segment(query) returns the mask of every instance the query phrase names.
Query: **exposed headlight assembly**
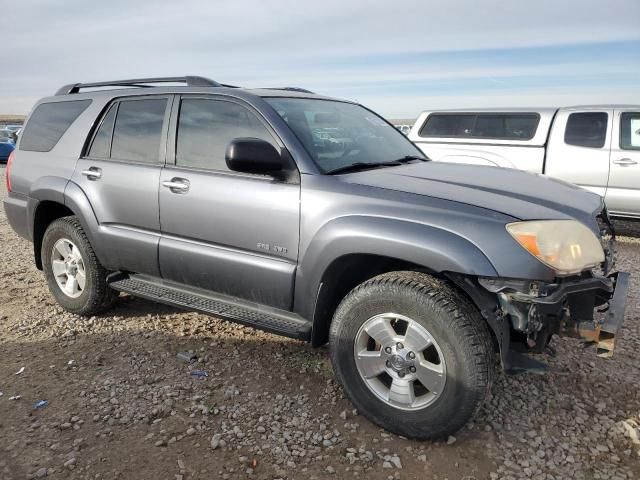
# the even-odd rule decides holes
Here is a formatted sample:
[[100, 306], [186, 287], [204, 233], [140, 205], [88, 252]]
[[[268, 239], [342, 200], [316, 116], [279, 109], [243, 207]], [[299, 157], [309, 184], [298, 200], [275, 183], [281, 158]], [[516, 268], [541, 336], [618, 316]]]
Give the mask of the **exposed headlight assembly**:
[[595, 267], [604, 261], [604, 253], [600, 242], [593, 232], [580, 222], [573, 220], [542, 220], [510, 223], [506, 225], [506, 229], [519, 244], [543, 263], [555, 270], [557, 275], [571, 275]]

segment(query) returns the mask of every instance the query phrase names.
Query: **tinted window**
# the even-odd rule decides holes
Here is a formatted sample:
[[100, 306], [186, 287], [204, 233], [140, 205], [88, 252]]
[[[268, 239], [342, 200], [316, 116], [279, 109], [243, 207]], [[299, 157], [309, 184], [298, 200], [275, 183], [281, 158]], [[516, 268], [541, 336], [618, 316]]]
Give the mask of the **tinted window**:
[[153, 98], [155, 99], [132, 100], [120, 101], [114, 129], [111, 151], [111, 158], [150, 163], [158, 162], [161, 140], [161, 135], [167, 100], [163, 98]]
[[94, 138], [90, 149], [89, 156], [103, 158], [109, 158], [110, 152], [113, 128], [117, 108], [117, 104], [113, 104], [103, 118], [102, 122]]
[[473, 131], [473, 137], [515, 140], [528, 140], [534, 137], [536, 132], [540, 117], [536, 114], [479, 114], [476, 119]]
[[423, 157], [423, 153], [401, 133], [377, 115], [361, 106], [344, 102], [301, 98], [265, 98], [284, 120], [302, 143], [321, 170], [325, 172], [357, 163], [378, 164], [394, 161], [409, 156]]
[[620, 147], [623, 149], [640, 149], [640, 112], [626, 112], [621, 115], [620, 134]]
[[420, 131], [418, 135], [425, 137], [467, 137], [471, 135], [475, 121], [475, 115], [443, 115], [438, 114], [429, 116], [425, 124]]
[[241, 137], [249, 137], [262, 139], [268, 141], [278, 148], [270, 134], [261, 122], [247, 109], [237, 104], [225, 101], [205, 99], [183, 99], [180, 108], [177, 136], [176, 157], [176, 165], [219, 170], [228, 170], [225, 160], [226, 148], [233, 139]]
[[20, 150], [45, 152], [50, 151], [57, 143], [70, 126], [77, 118], [90, 104], [92, 100], [80, 100], [76, 101], [71, 101], [40, 104], [31, 115], [25, 128], [21, 136]]
[[572, 145], [593, 148], [602, 148], [605, 143], [607, 126], [608, 114], [604, 112], [582, 112], [580, 113], [573, 113], [569, 115], [567, 122], [565, 134], [565, 143]]
[[496, 114], [492, 113], [482, 114], [436, 114], [430, 115], [420, 132], [420, 136], [427, 137], [449, 137], [460, 138], [471, 137], [508, 140], [529, 140], [534, 137], [539, 121], [539, 115], [534, 113], [514, 114]]

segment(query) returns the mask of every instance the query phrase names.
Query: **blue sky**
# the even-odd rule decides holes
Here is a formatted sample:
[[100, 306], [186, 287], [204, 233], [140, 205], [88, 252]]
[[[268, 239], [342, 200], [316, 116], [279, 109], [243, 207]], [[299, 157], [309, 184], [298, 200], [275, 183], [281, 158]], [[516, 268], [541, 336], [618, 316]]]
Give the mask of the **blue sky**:
[[0, 69], [0, 113], [26, 113], [38, 98], [49, 95], [64, 83], [132, 77], [192, 74], [208, 76], [222, 82], [250, 86], [298, 85], [325, 94], [359, 101], [391, 118], [414, 117], [423, 109], [495, 106], [550, 106], [587, 103], [640, 103], [640, 0], [539, 0], [532, 2], [514, 0], [456, 1], [336, 1], [246, 0], [242, 2], [192, 0], [184, 3], [173, 0], [137, 1], [113, 0], [109, 2], [66, 0], [63, 7], [47, 0], [24, 0], [11, 3], [2, 28], [7, 52], [11, 52], [7, 67]]

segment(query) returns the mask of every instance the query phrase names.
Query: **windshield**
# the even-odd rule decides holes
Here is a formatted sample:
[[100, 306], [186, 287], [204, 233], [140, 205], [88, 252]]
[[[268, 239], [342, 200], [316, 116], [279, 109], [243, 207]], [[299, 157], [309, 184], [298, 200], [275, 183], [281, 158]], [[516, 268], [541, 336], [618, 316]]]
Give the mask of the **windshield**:
[[301, 98], [264, 98], [288, 124], [316, 163], [324, 173], [341, 169], [353, 164], [383, 164], [407, 157], [416, 157], [425, 158], [421, 151], [416, 147], [402, 134], [375, 114], [358, 105], [336, 101]]

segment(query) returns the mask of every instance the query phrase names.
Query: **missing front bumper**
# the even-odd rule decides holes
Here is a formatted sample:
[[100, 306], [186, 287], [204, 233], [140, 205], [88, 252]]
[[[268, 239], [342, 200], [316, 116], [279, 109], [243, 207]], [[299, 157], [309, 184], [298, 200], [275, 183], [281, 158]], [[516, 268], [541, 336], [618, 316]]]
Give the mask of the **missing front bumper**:
[[[523, 337], [531, 353], [542, 352], [553, 334], [578, 338], [596, 345], [598, 357], [612, 357], [615, 344], [615, 339], [624, 319], [627, 292], [629, 283], [629, 272], [617, 272], [606, 276], [591, 276], [564, 280], [560, 282], [551, 284], [527, 281], [495, 279], [478, 279], [479, 283], [489, 291], [498, 295], [502, 311], [509, 316], [514, 334]], [[594, 318], [595, 308], [606, 306], [606, 315], [602, 318]]]
[[611, 357], [613, 354], [617, 334], [623, 323], [626, 306], [626, 296], [629, 284], [630, 275], [626, 272], [617, 272], [610, 276], [614, 284], [614, 289], [608, 302], [608, 306], [604, 319], [600, 322], [578, 320], [574, 324], [576, 327], [575, 332], [577, 337], [589, 342], [596, 344], [596, 352], [599, 357]]

